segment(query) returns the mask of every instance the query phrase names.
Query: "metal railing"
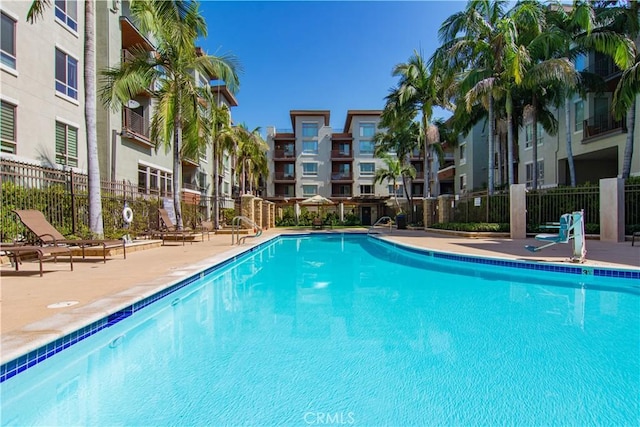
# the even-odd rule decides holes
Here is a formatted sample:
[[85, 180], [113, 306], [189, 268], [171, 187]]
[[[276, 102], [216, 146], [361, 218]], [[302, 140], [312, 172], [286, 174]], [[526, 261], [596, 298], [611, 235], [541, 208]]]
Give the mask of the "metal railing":
[[604, 114], [602, 115], [597, 115], [589, 118], [583, 121], [583, 139], [587, 139], [610, 132], [617, 131], [626, 132], [626, 118], [624, 117], [617, 121], [611, 114]]
[[461, 194], [455, 204], [453, 215], [453, 222], [470, 223], [468, 222], [491, 223], [509, 223], [509, 193], [496, 193], [490, 197], [486, 191]]
[[129, 108], [123, 108], [124, 122], [123, 127], [124, 125], [125, 130], [129, 131], [133, 133], [137, 136], [148, 141], [150, 140], [149, 121], [139, 114]]
[[[244, 243], [247, 238], [254, 238], [259, 237], [262, 233], [262, 228], [257, 224], [249, 218], [245, 216], [237, 216], [232, 219], [231, 227], [232, 225], [232, 245], [236, 244], [241, 245], [240, 244]], [[239, 233], [240, 231], [240, 227], [243, 221], [247, 223], [255, 230], [255, 234], [246, 236], [240, 237]]]
[[371, 234], [375, 227], [379, 225], [383, 225], [386, 227], [388, 226], [390, 232], [392, 231], [394, 222], [393, 223], [393, 219], [389, 216], [382, 216], [371, 226], [370, 227], [367, 233], [368, 235]]
[[572, 188], [566, 187], [548, 189], [535, 191], [531, 191], [526, 194], [527, 218], [527, 230], [537, 231], [539, 226], [548, 222], [554, 222], [558, 220], [562, 214], [577, 211], [584, 210], [583, 217], [585, 224], [599, 224], [600, 220], [599, 185], [591, 185]]

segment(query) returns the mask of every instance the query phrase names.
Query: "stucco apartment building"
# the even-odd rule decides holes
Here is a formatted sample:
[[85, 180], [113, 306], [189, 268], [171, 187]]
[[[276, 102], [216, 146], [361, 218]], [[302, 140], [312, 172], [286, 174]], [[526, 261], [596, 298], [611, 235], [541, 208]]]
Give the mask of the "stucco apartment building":
[[[374, 176], [377, 169], [385, 166], [383, 160], [374, 157], [374, 133], [379, 132], [380, 110], [349, 110], [343, 124], [331, 124], [329, 110], [290, 110], [292, 129], [267, 128], [267, 142], [270, 148], [269, 153], [270, 174], [267, 183], [267, 199], [280, 205], [296, 203], [315, 195], [320, 195], [330, 199], [340, 207], [344, 213], [356, 214], [364, 224], [371, 224], [384, 215], [385, 209], [393, 194], [393, 186], [386, 182], [374, 184]], [[397, 189], [400, 198], [404, 198], [404, 191], [401, 187]]]
[[[86, 139], [84, 114], [83, 53], [84, 18], [83, 3], [74, 1], [55, 1], [35, 24], [30, 24], [25, 20], [31, 1], [2, 1], [0, 5], [2, 22], [0, 99], [2, 103], [2, 156], [7, 159], [61, 168], [71, 168], [80, 173], [86, 173]], [[203, 153], [200, 159], [183, 159], [181, 177], [173, 177], [172, 154], [161, 148], [156, 151], [154, 142], [150, 138], [149, 125], [155, 104], [149, 92], [143, 92], [134, 97], [118, 111], [108, 111], [98, 100], [97, 124], [100, 170], [103, 179], [130, 183], [136, 185], [141, 193], [165, 196], [172, 192], [172, 179], [181, 179], [183, 184], [183, 197], [186, 202], [197, 203], [201, 196], [211, 196], [213, 166], [210, 152]], [[153, 42], [137, 29], [131, 16], [128, 1], [112, 0], [95, 2], [96, 36], [96, 71], [115, 66], [127, 59], [131, 47], [139, 45], [151, 53], [154, 49]], [[225, 155], [225, 165], [218, 178], [225, 195], [226, 204], [232, 207], [231, 194], [233, 186], [233, 158]], [[212, 86], [220, 102], [230, 107], [237, 106], [237, 101], [223, 84]], [[211, 85], [211, 77], [194, 75], [194, 79], [201, 85]], [[209, 208], [204, 208], [203, 213], [209, 214]]]

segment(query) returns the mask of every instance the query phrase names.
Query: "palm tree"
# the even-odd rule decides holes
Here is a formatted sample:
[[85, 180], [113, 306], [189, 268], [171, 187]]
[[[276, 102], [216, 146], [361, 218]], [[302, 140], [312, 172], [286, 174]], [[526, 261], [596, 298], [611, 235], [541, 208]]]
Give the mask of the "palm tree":
[[386, 168], [380, 168], [376, 170], [374, 177], [374, 184], [386, 181], [392, 184], [395, 204], [398, 212], [403, 212], [397, 198], [397, 180], [400, 176], [404, 180], [406, 176], [414, 180], [416, 172], [412, 165], [406, 165], [401, 158], [393, 157], [386, 153], [382, 153], [379, 157], [383, 159], [384, 163], [386, 164]]
[[[612, 56], [619, 67], [626, 68], [630, 65], [631, 58], [633, 58], [632, 48], [627, 38], [599, 24], [593, 2], [574, 0], [572, 7], [564, 7], [560, 2], [556, 2], [554, 6], [547, 9], [546, 21], [549, 25], [541, 37], [546, 41], [546, 48], [556, 58], [566, 58], [573, 61], [578, 55], [594, 50]], [[574, 92], [573, 88], [566, 86], [564, 96], [564, 103], [566, 130], [566, 147], [570, 178], [570, 184], [573, 188], [576, 184], [575, 169], [572, 150], [570, 107], [571, 97]]]
[[[439, 37], [443, 45], [435, 51], [433, 62], [439, 64], [440, 69], [448, 68], [461, 74], [462, 80], [459, 86], [462, 98], [473, 89], [474, 95], [465, 99], [468, 113], [474, 103], [479, 100], [488, 113], [488, 194], [493, 195], [494, 185], [495, 115], [494, 106], [498, 75], [503, 71], [504, 47], [504, 25], [499, 25], [505, 14], [506, 1], [482, 0], [470, 0], [465, 10], [452, 15], [439, 28]], [[466, 114], [467, 118], [479, 116]]]
[[[98, 238], [104, 237], [100, 180], [100, 175], [96, 123], [97, 125], [96, 96], [96, 65], [95, 51], [96, 47], [95, 38], [95, 0], [84, 0], [84, 57], [83, 66], [84, 86], [84, 95], [85, 99], [84, 108], [87, 150], [88, 194], [89, 228], [92, 234]], [[33, 24], [38, 19], [42, 17], [45, 10], [51, 6], [51, 0], [34, 0], [27, 14], [27, 21]]]
[[[635, 56], [633, 64], [624, 71], [616, 87], [612, 102], [613, 112], [617, 120], [621, 119], [626, 111], [627, 117], [627, 132], [622, 171], [622, 178], [627, 179], [630, 175], [634, 144], [634, 137], [636, 122], [636, 112], [637, 98], [640, 91], [640, 53]], [[634, 0], [628, 2], [628, 7], [621, 6], [616, 8], [603, 10], [603, 14], [613, 15], [613, 20], [612, 29], [627, 35], [631, 38], [637, 38], [640, 31], [640, 3]]]
[[180, 230], [183, 226], [181, 208], [181, 160], [183, 153], [183, 136], [186, 140], [186, 147], [192, 147], [202, 136], [202, 130], [206, 125], [198, 111], [203, 100], [194, 78], [194, 70], [202, 75], [213, 76], [224, 81], [232, 92], [236, 90], [238, 83], [237, 71], [240, 67], [232, 56], [215, 56], [199, 53], [194, 44], [197, 38], [206, 36], [206, 24], [195, 2], [153, 0], [149, 1], [136, 0], [131, 2], [131, 11], [142, 31], [151, 33], [157, 44], [156, 50], [151, 57], [141, 48], [132, 48], [133, 59], [102, 72], [105, 82], [100, 93], [105, 104], [116, 110], [134, 95], [148, 89], [154, 81], [159, 88], [152, 93], [157, 105], [151, 122], [151, 137], [157, 148], [162, 146], [173, 151], [173, 201], [177, 226]]
[[247, 129], [246, 124], [242, 123], [234, 128], [234, 138], [237, 144], [236, 151], [237, 161], [239, 165], [238, 173], [241, 184], [242, 195], [247, 193], [246, 184], [249, 183], [249, 192], [253, 192], [253, 185], [257, 183], [260, 177], [268, 174], [268, 163], [266, 153], [268, 150], [268, 146], [261, 136], [259, 127], [252, 130]]
[[[420, 122], [423, 129], [427, 129], [431, 120], [434, 106], [442, 106], [446, 105], [443, 88], [440, 84], [440, 79], [437, 73], [430, 72], [427, 63], [418, 51], [414, 51], [412, 55], [407, 62], [396, 65], [393, 70], [392, 75], [400, 78], [398, 84], [391, 94], [387, 96], [387, 104], [384, 110], [395, 110], [397, 116], [413, 119], [416, 114], [420, 113]], [[430, 180], [432, 155], [429, 142], [426, 138], [427, 134], [425, 131], [422, 149], [424, 154], [425, 192], [427, 197], [431, 197], [431, 184]]]

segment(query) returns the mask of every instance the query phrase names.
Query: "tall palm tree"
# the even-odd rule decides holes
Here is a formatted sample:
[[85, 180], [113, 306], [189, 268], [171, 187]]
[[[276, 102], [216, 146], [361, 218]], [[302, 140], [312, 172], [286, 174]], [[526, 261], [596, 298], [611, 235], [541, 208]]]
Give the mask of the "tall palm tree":
[[[578, 56], [593, 50], [612, 56], [619, 68], [628, 68], [633, 57], [632, 45], [627, 38], [599, 24], [593, 2], [589, 1], [574, 0], [572, 7], [565, 7], [558, 1], [554, 2], [554, 7], [548, 7], [546, 21], [549, 25], [542, 36], [547, 45], [546, 49], [556, 58], [566, 58], [572, 61]], [[564, 95], [564, 108], [566, 128], [566, 147], [570, 178], [570, 184], [573, 188], [576, 183], [572, 146], [570, 109], [571, 97], [575, 90], [571, 87], [566, 87]]]
[[[636, 109], [638, 94], [640, 94], [640, 53], [636, 54], [634, 62], [623, 73], [616, 87], [612, 101], [613, 113], [617, 119], [621, 119], [626, 112], [627, 118], [627, 132], [622, 171], [622, 178], [627, 179], [630, 175], [634, 144], [634, 136], [636, 124]], [[601, 13], [613, 17], [611, 26], [613, 30], [627, 35], [632, 39], [637, 38], [640, 31], [640, 4], [637, 0], [633, 0], [613, 8], [604, 8]]]
[[393, 185], [394, 201], [398, 212], [403, 212], [397, 198], [397, 182], [398, 178], [402, 178], [404, 183], [404, 177], [415, 178], [416, 172], [412, 165], [407, 165], [399, 157], [393, 157], [386, 153], [382, 153], [379, 157], [383, 159], [384, 163], [386, 164], [386, 168], [380, 168], [376, 170], [374, 177], [374, 184], [387, 181]]
[[[88, 194], [89, 229], [94, 236], [100, 238], [104, 237], [100, 180], [100, 174], [98, 154], [97, 132], [96, 127], [97, 121], [96, 98], [96, 64], [95, 51], [96, 47], [95, 36], [95, 0], [84, 0], [84, 58], [83, 62], [84, 92], [85, 101], [84, 106], [87, 152]], [[27, 21], [33, 24], [38, 19], [42, 17], [45, 10], [51, 6], [51, 0], [34, 0], [27, 14]]]
[[[467, 91], [474, 90], [475, 96], [465, 99], [468, 112], [472, 109], [472, 104], [476, 101], [481, 101], [488, 114], [487, 118], [488, 124], [488, 193], [493, 195], [494, 189], [495, 113], [494, 106], [496, 95], [496, 81], [503, 70], [504, 46], [504, 26], [498, 26], [505, 15], [506, 1], [486, 0], [470, 0], [464, 10], [448, 17], [439, 29], [439, 37], [442, 43], [434, 55], [434, 62], [441, 64], [440, 68], [448, 68], [461, 74], [462, 81], [459, 86], [463, 100]], [[467, 118], [479, 116], [466, 114]]]
[[[431, 120], [434, 106], [445, 106], [445, 102], [443, 88], [440, 84], [439, 76], [431, 72], [421, 53], [415, 50], [407, 62], [396, 65], [393, 70], [392, 75], [400, 78], [397, 86], [387, 98], [387, 104], [386, 109], [390, 110], [397, 109], [398, 115], [412, 118], [419, 114], [422, 128], [427, 129]], [[426, 196], [431, 197], [431, 184], [430, 180], [432, 155], [429, 142], [426, 138], [426, 131], [423, 135], [422, 148], [424, 155], [425, 187]]]
[[214, 76], [224, 81], [233, 93], [237, 87], [239, 66], [233, 56], [215, 56], [199, 53], [195, 47], [196, 38], [206, 36], [206, 24], [199, 10], [197, 2], [189, 1], [136, 0], [131, 2], [131, 11], [142, 32], [151, 33], [156, 43], [156, 50], [151, 57], [141, 48], [132, 48], [133, 59], [102, 72], [105, 81], [100, 93], [105, 104], [114, 109], [120, 108], [125, 102], [136, 94], [147, 90], [154, 81], [158, 88], [152, 93], [157, 102], [151, 123], [151, 137], [157, 148], [164, 146], [167, 151], [173, 149], [173, 201], [177, 225], [180, 230], [183, 226], [181, 204], [181, 160], [183, 153], [183, 137], [187, 138], [187, 146], [201, 138], [201, 131], [205, 126], [198, 111], [202, 98], [194, 77], [194, 70], [203, 75]]
[[266, 152], [268, 151], [268, 146], [261, 136], [259, 127], [249, 130], [246, 124], [242, 123], [234, 128], [234, 137], [237, 144], [236, 149], [237, 162], [239, 166], [238, 173], [241, 184], [241, 193], [246, 195], [247, 191], [246, 185], [249, 184], [249, 192], [253, 192], [253, 185], [257, 183], [260, 177], [268, 174], [268, 164]]

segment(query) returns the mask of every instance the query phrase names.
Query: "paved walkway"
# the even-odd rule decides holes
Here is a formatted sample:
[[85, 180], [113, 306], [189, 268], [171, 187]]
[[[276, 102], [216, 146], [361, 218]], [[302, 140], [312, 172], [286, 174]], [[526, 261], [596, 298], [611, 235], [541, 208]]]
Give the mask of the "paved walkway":
[[[230, 235], [212, 235], [210, 240], [183, 245], [179, 243], [128, 253], [126, 261], [120, 254], [109, 258], [105, 265], [98, 256], [85, 260], [74, 258], [74, 271], [70, 271], [68, 262], [44, 263], [44, 277], [40, 277], [37, 262], [24, 262], [17, 273], [8, 265], [0, 266], [1, 316], [1, 364], [30, 350], [84, 326], [157, 291], [199, 269], [244, 251], [248, 245], [254, 245], [279, 234], [292, 231], [277, 229], [266, 231], [261, 238], [247, 240], [247, 245], [232, 248]], [[408, 245], [440, 251], [513, 259], [525, 259], [543, 262], [567, 262], [572, 250], [569, 245], [557, 245], [535, 254], [524, 249], [527, 244], [540, 245], [534, 239], [514, 240], [502, 238], [483, 238], [475, 239], [409, 230], [395, 230], [384, 237]], [[596, 240], [587, 240], [587, 265], [640, 270], [640, 245], [632, 247], [630, 242], [618, 243], [607, 243]], [[75, 305], [57, 308], [47, 308], [53, 304], [68, 302], [77, 301]]]

